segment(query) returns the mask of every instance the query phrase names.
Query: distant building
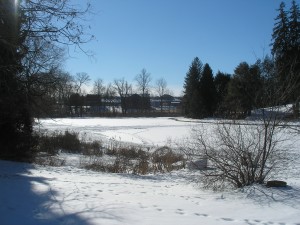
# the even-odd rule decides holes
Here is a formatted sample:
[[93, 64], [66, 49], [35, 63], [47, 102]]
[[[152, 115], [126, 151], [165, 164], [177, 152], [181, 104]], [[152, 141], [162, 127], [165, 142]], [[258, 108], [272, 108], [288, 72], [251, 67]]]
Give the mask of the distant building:
[[125, 111], [127, 113], [137, 113], [145, 111], [152, 112], [177, 113], [182, 113], [182, 102], [181, 98], [177, 98], [170, 95], [165, 95], [161, 97], [152, 97], [148, 96], [143, 98], [140, 94], [133, 94], [127, 97], [122, 99], [117, 96], [112, 96], [108, 98], [104, 96], [89, 94], [85, 96], [84, 104], [86, 113], [90, 114], [113, 113], [120, 113]]
[[181, 108], [182, 102], [181, 98], [177, 98], [167, 94], [160, 97], [152, 97], [150, 100], [152, 109], [156, 110], [157, 111], [168, 112], [177, 113], [181, 113]]

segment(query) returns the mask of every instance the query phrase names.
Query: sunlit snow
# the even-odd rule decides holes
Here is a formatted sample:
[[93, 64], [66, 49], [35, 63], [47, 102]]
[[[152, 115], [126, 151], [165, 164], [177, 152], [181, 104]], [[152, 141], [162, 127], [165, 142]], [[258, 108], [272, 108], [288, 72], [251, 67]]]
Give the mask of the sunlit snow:
[[[253, 186], [238, 190], [229, 190], [221, 192], [216, 192], [201, 189], [197, 183], [198, 172], [186, 169], [164, 174], [151, 174], [143, 176], [128, 174], [111, 174], [80, 169], [76, 164], [71, 164], [61, 167], [52, 167], [4, 161], [0, 161], [0, 224], [7, 225], [33, 225], [37, 224], [56, 225], [108, 225], [112, 224], [117, 225], [127, 224], [136, 225], [182, 225], [186, 224], [191, 225], [217, 225], [238, 224], [236, 225], [262, 224], [293, 225], [300, 224], [300, 162], [295, 165], [284, 178], [288, 183], [288, 187], [279, 189], [260, 186]], [[146, 118], [118, 119], [101, 118], [97, 119], [70, 119], [42, 120], [37, 129], [52, 131], [69, 129], [80, 133], [88, 138], [108, 140], [114, 138], [138, 144], [160, 145], [171, 139], [175, 142], [183, 136], [188, 136], [191, 127], [199, 125], [200, 121], [181, 118], [176, 120], [171, 118]], [[299, 135], [291, 139], [291, 147], [299, 150], [300, 140]], [[63, 154], [63, 157], [68, 157], [70, 161], [78, 159], [78, 155]], [[210, 124], [203, 123], [203, 127], [209, 129]]]

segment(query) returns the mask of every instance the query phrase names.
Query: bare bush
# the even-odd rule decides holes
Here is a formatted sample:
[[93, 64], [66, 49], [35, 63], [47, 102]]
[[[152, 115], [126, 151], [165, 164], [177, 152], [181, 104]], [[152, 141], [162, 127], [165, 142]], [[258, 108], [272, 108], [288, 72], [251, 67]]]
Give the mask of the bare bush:
[[[155, 151], [153, 152], [152, 156], [152, 160], [154, 171], [155, 172], [169, 172], [175, 169], [183, 168], [185, 165], [185, 161], [183, 155], [173, 152], [169, 147], [164, 146], [164, 147], [159, 148]], [[181, 163], [179, 164], [175, 164], [179, 162]]]
[[76, 153], [80, 152], [81, 148], [81, 142], [80, 142], [78, 133], [73, 132], [69, 132], [67, 129], [64, 133], [61, 133], [57, 136], [59, 144], [61, 149], [69, 152]]
[[90, 142], [80, 139], [79, 138], [79, 134], [75, 132], [71, 132], [67, 130], [68, 131], [62, 132], [55, 132], [51, 134], [35, 134], [38, 141], [38, 145], [37, 148], [38, 152], [46, 152], [47, 154], [54, 155], [58, 154], [60, 150], [71, 153], [81, 153], [84, 155], [91, 155], [99, 157], [103, 155], [103, 147], [102, 142], [98, 141], [94, 141]]
[[50, 166], [57, 167], [64, 166], [66, 162], [64, 159], [61, 159], [55, 156], [46, 154], [47, 155], [37, 155], [35, 158], [34, 163], [45, 166]]
[[69, 152], [77, 153], [81, 151], [82, 144], [80, 140], [79, 141], [78, 133], [67, 131], [63, 132], [65, 133], [60, 132], [56, 132], [52, 134], [45, 134], [37, 135], [38, 139], [38, 144], [37, 148], [39, 152], [46, 152], [51, 155], [55, 155], [57, 154], [59, 150], [63, 150]]
[[185, 151], [187, 154], [205, 157], [208, 159], [208, 169], [202, 170], [203, 178], [203, 182], [204, 186], [216, 189], [223, 188], [229, 184], [238, 188], [255, 183], [262, 183], [280, 170], [284, 169], [288, 164], [288, 155], [286, 150], [281, 143], [284, 139], [281, 135], [281, 129], [280, 124], [276, 123], [270, 121], [268, 123], [264, 122], [257, 124], [245, 124], [223, 123], [210, 126], [211, 130], [202, 127], [194, 129], [192, 133], [192, 143]]
[[123, 148], [119, 149], [118, 154], [119, 155], [125, 158], [130, 159], [136, 159], [138, 158], [140, 153], [144, 151], [142, 151], [134, 147], [130, 147], [128, 148]]
[[82, 145], [81, 149], [82, 147], [82, 153], [85, 155], [87, 155], [99, 157], [103, 156], [103, 148], [101, 142], [97, 141], [92, 141], [94, 142], [84, 142], [80, 145]]
[[132, 161], [125, 157], [123, 157], [119, 155], [119, 156], [116, 157], [112, 163], [108, 162], [103, 161], [105, 160], [100, 160], [98, 159], [86, 165], [85, 166], [86, 169], [90, 169], [96, 171], [106, 172], [113, 173], [130, 173], [134, 170], [133, 169], [134, 166]]
[[144, 175], [150, 172], [151, 170], [150, 162], [145, 158], [141, 158], [134, 167], [133, 169], [133, 173], [135, 174], [139, 174]]
[[85, 168], [90, 169], [97, 171], [117, 173], [128, 173], [139, 174], [144, 175], [150, 173], [160, 173], [169, 172], [176, 169], [180, 169], [185, 167], [185, 160], [183, 155], [175, 153], [168, 147], [163, 147], [156, 150], [152, 154], [141, 149], [132, 146], [128, 148], [123, 147], [119, 149], [113, 149], [107, 151], [108, 155], [114, 158], [113, 162], [106, 162], [102, 160], [97, 159], [85, 166]]

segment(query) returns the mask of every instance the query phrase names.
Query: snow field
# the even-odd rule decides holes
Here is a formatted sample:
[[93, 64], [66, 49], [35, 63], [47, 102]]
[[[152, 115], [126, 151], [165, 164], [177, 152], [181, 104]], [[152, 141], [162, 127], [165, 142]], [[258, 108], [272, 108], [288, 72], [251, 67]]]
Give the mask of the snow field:
[[292, 189], [290, 194], [282, 190], [278, 192], [275, 190], [257, 187], [241, 192], [232, 192], [216, 193], [199, 189], [189, 178], [194, 175], [186, 171], [171, 174], [142, 176], [97, 173], [72, 167], [66, 167], [52, 168], [0, 161], [1, 175], [1, 205], [0, 209], [1, 215], [1, 224], [11, 225], [16, 224], [45, 224], [49, 225], [60, 224], [88, 225], [105, 224], [193, 224], [286, 224], [299, 224], [299, 190]]
[[[253, 186], [238, 190], [229, 190], [221, 192], [216, 192], [201, 189], [197, 184], [198, 172], [185, 169], [171, 173], [140, 176], [128, 174], [111, 174], [91, 171], [78, 168], [81, 156], [73, 154], [64, 154], [60, 156], [67, 160], [67, 166], [61, 167], [50, 167], [4, 161], [0, 161], [0, 224], [7, 225], [101, 225], [120, 225], [124, 224], [137, 225], [182, 225], [186, 224], [191, 225], [201, 224], [212, 225], [225, 225], [229, 224], [244, 225], [272, 225], [300, 225], [300, 163], [296, 163], [294, 167], [290, 168], [289, 174], [283, 173], [279, 175], [288, 182], [289, 187], [281, 189], [269, 188], [261, 186]], [[154, 145], [159, 146], [169, 142], [174, 142], [188, 135], [192, 127], [199, 125], [199, 121], [180, 118], [149, 118], [115, 119], [100, 118], [96, 119], [71, 119], [45, 120], [41, 121], [39, 128], [51, 132], [58, 130], [62, 131], [66, 130], [78, 132], [88, 139], [108, 141], [113, 138], [118, 139], [122, 142], [132, 142], [138, 144]], [[299, 135], [288, 141], [292, 151], [299, 154], [300, 139]], [[208, 132], [211, 128], [211, 124], [202, 125]]]

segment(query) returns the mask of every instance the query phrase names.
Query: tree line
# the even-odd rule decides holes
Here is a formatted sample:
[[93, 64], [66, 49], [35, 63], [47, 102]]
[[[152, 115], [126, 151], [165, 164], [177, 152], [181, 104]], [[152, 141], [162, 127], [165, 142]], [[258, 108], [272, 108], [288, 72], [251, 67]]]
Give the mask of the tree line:
[[210, 117], [214, 116], [236, 118], [244, 118], [251, 115], [252, 109], [278, 105], [293, 104], [294, 114], [295, 118], [299, 116], [300, 84], [300, 11], [296, 1], [292, 1], [291, 8], [287, 11], [284, 1], [281, 3], [278, 12], [273, 30], [271, 46], [271, 55], [258, 60], [252, 65], [246, 62], [241, 62], [235, 69], [233, 74], [228, 74], [218, 71], [215, 77], [209, 64], [203, 64], [198, 57], [193, 60], [186, 75], [184, 83], [184, 95], [183, 99], [184, 105], [184, 112], [186, 116], [196, 118]]
[[[33, 115], [35, 118], [48, 117], [60, 117], [75, 116], [79, 117], [88, 115], [92, 116], [107, 115], [105, 116], [127, 115], [128, 112], [143, 115], [146, 113], [148, 115], [151, 111], [150, 97], [155, 99], [159, 102], [160, 112], [163, 112], [163, 107], [172, 92], [168, 89], [166, 80], [163, 78], [156, 80], [155, 85], [151, 84], [152, 79], [150, 74], [146, 69], [142, 69], [135, 77], [135, 87], [124, 78], [116, 79], [112, 82], [105, 85], [103, 80], [99, 78], [90, 85], [91, 80], [88, 74], [83, 72], [72, 75], [60, 69], [54, 69], [46, 73], [36, 74], [35, 76], [46, 78], [55, 81], [50, 85], [47, 83], [41, 84], [39, 88], [45, 90], [44, 94], [40, 96], [36, 96], [35, 102], [37, 107], [33, 108]], [[86, 93], [85, 88], [88, 84], [92, 89]]]

